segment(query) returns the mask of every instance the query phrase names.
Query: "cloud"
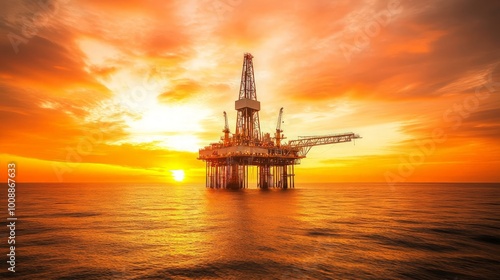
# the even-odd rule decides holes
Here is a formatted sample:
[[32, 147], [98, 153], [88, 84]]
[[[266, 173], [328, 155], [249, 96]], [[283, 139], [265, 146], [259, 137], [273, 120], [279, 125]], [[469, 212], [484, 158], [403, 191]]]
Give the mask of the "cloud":
[[[83, 163], [148, 169], [178, 160], [186, 166], [200, 166], [193, 153], [176, 151], [171, 143], [182, 144], [188, 137], [192, 143], [208, 143], [218, 141], [223, 124], [221, 112], [225, 110], [234, 124], [234, 101], [238, 95], [243, 52], [253, 53], [258, 98], [262, 102], [261, 125], [263, 131], [272, 131], [279, 108], [285, 106], [285, 133], [291, 138], [302, 135], [361, 130], [366, 133], [362, 141], [382, 142], [383, 136], [394, 135], [394, 140], [383, 148], [388, 158], [413, 149], [413, 140], [425, 138], [435, 128], [446, 128], [449, 138], [432, 160], [440, 170], [448, 170], [445, 161], [467, 162], [478, 150], [488, 154], [488, 161], [498, 156], [498, 112], [500, 101], [497, 88], [466, 117], [462, 117], [460, 127], [456, 129], [442, 115], [456, 104], [461, 104], [486, 82], [490, 73], [497, 79], [500, 59], [498, 33], [500, 5], [497, 1], [457, 1], [449, 2], [419, 1], [291, 1], [286, 3], [265, 1], [122, 1], [119, 6], [113, 1], [92, 1], [51, 1], [45, 6], [32, 1], [6, 2], [0, 12], [0, 109], [2, 144], [0, 152], [34, 159], [64, 162], [69, 149], [76, 149], [91, 132], [102, 132], [102, 139], [92, 147], [92, 152], [82, 158]], [[364, 167], [385, 160], [365, 149]], [[471, 157], [460, 159], [454, 154], [463, 149]], [[369, 178], [377, 178], [374, 170]]]
[[172, 89], [159, 95], [157, 99], [161, 102], [170, 103], [180, 102], [189, 99], [194, 100], [202, 95], [214, 97], [219, 96], [223, 94], [224, 97], [228, 96], [229, 91], [230, 87], [226, 84], [211, 84], [203, 85], [193, 80], [188, 79], [174, 80], [173, 83], [174, 85]]

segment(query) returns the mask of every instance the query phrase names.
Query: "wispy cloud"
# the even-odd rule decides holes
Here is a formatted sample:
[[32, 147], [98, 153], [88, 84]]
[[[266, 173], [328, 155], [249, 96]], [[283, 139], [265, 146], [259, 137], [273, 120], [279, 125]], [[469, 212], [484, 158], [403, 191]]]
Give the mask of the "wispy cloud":
[[[34, 160], [38, 164], [64, 163], [69, 149], [77, 147], [90, 131], [102, 131], [102, 139], [92, 145], [92, 152], [81, 157], [80, 170], [86, 170], [95, 164], [102, 164], [117, 174], [115, 168], [143, 169], [162, 178], [162, 167], [189, 168], [201, 174], [203, 163], [196, 161], [196, 148], [218, 140], [223, 124], [222, 111], [227, 111], [234, 131], [234, 101], [237, 97], [243, 52], [254, 54], [258, 98], [262, 101], [261, 124], [263, 130], [272, 132], [279, 108], [285, 106], [284, 130], [289, 139], [301, 135], [349, 131], [364, 132], [355, 149], [332, 147], [332, 154], [311, 152], [310, 166], [305, 161], [306, 177], [315, 178], [313, 169], [334, 163], [329, 158], [340, 154], [343, 166], [335, 166], [353, 180], [360, 164], [366, 167], [377, 165], [365, 178], [384, 180], [382, 171], [399, 164], [398, 156], [412, 150], [416, 139], [424, 139], [435, 127], [447, 127], [442, 113], [463, 101], [491, 76], [494, 88], [500, 85], [500, 38], [498, 34], [500, 4], [495, 1], [457, 1], [449, 2], [389, 0], [385, 1], [293, 1], [285, 3], [268, 1], [122, 1], [119, 6], [113, 1], [49, 1], [43, 6], [31, 1], [11, 1], [4, 4], [0, 16], [0, 97], [1, 139], [0, 153]], [[500, 98], [496, 88], [486, 102], [482, 102], [462, 122], [458, 129], [448, 131], [448, 139], [411, 180], [429, 180], [458, 166], [483, 159], [486, 163], [497, 164]], [[499, 176], [488, 168], [473, 168], [466, 176], [449, 176], [458, 180], [498, 180]], [[36, 173], [31, 180], [55, 180], [54, 174]], [[69, 180], [78, 180], [75, 162], [69, 162], [73, 172]]]

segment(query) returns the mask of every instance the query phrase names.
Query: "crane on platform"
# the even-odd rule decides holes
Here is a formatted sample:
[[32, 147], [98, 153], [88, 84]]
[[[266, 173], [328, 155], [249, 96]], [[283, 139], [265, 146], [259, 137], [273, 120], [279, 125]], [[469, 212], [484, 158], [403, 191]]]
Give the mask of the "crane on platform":
[[298, 148], [298, 153], [300, 157], [305, 157], [312, 147], [322, 145], [349, 142], [355, 139], [362, 138], [357, 134], [351, 132], [347, 132], [349, 133], [336, 134], [320, 136], [299, 136], [299, 139], [289, 141], [287, 145], [292, 149], [297, 150]]
[[283, 131], [281, 128], [283, 111], [283, 107], [280, 108], [278, 119], [277, 122], [275, 137], [276, 141], [276, 145], [277, 147], [281, 147], [281, 140], [284, 139], [283, 135], [281, 134]]
[[223, 142], [225, 146], [228, 146], [230, 143], [230, 131], [228, 121], [227, 114], [224, 110], [223, 115], [225, 120], [225, 124], [224, 128], [222, 132], [224, 133], [224, 137]]

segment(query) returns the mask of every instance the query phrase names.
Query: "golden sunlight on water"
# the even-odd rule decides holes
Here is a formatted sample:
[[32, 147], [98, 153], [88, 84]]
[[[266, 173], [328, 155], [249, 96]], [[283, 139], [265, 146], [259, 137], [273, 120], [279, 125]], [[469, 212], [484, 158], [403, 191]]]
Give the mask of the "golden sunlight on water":
[[192, 278], [257, 279], [267, 278], [290, 279], [316, 278], [349, 279], [438, 279], [494, 278], [500, 260], [497, 253], [500, 245], [500, 220], [497, 215], [500, 211], [499, 186], [494, 184], [408, 184], [392, 189], [383, 184], [345, 184], [305, 185], [296, 189], [263, 191], [255, 189], [236, 191], [206, 189], [201, 186], [179, 186], [155, 184], [21, 184], [19, 188], [18, 271], [15, 276], [26, 279], [63, 277], [69, 279], [133, 279], [156, 278], [188, 279]]

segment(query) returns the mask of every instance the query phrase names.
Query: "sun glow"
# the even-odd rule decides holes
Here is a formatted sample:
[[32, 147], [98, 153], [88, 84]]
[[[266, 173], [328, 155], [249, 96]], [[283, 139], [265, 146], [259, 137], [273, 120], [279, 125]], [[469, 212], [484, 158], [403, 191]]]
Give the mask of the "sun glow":
[[176, 106], [169, 106], [153, 105], [149, 110], [143, 113], [141, 117], [137, 119], [131, 118], [125, 118], [130, 134], [129, 141], [135, 143], [146, 143], [154, 141], [159, 141], [158, 145], [171, 150], [197, 152], [200, 145], [200, 141], [196, 135], [204, 130], [201, 123], [209, 116], [210, 112], [196, 106], [186, 106], [182, 105]]
[[170, 170], [175, 181], [180, 182], [182, 182], [184, 180], [185, 176], [184, 170]]

